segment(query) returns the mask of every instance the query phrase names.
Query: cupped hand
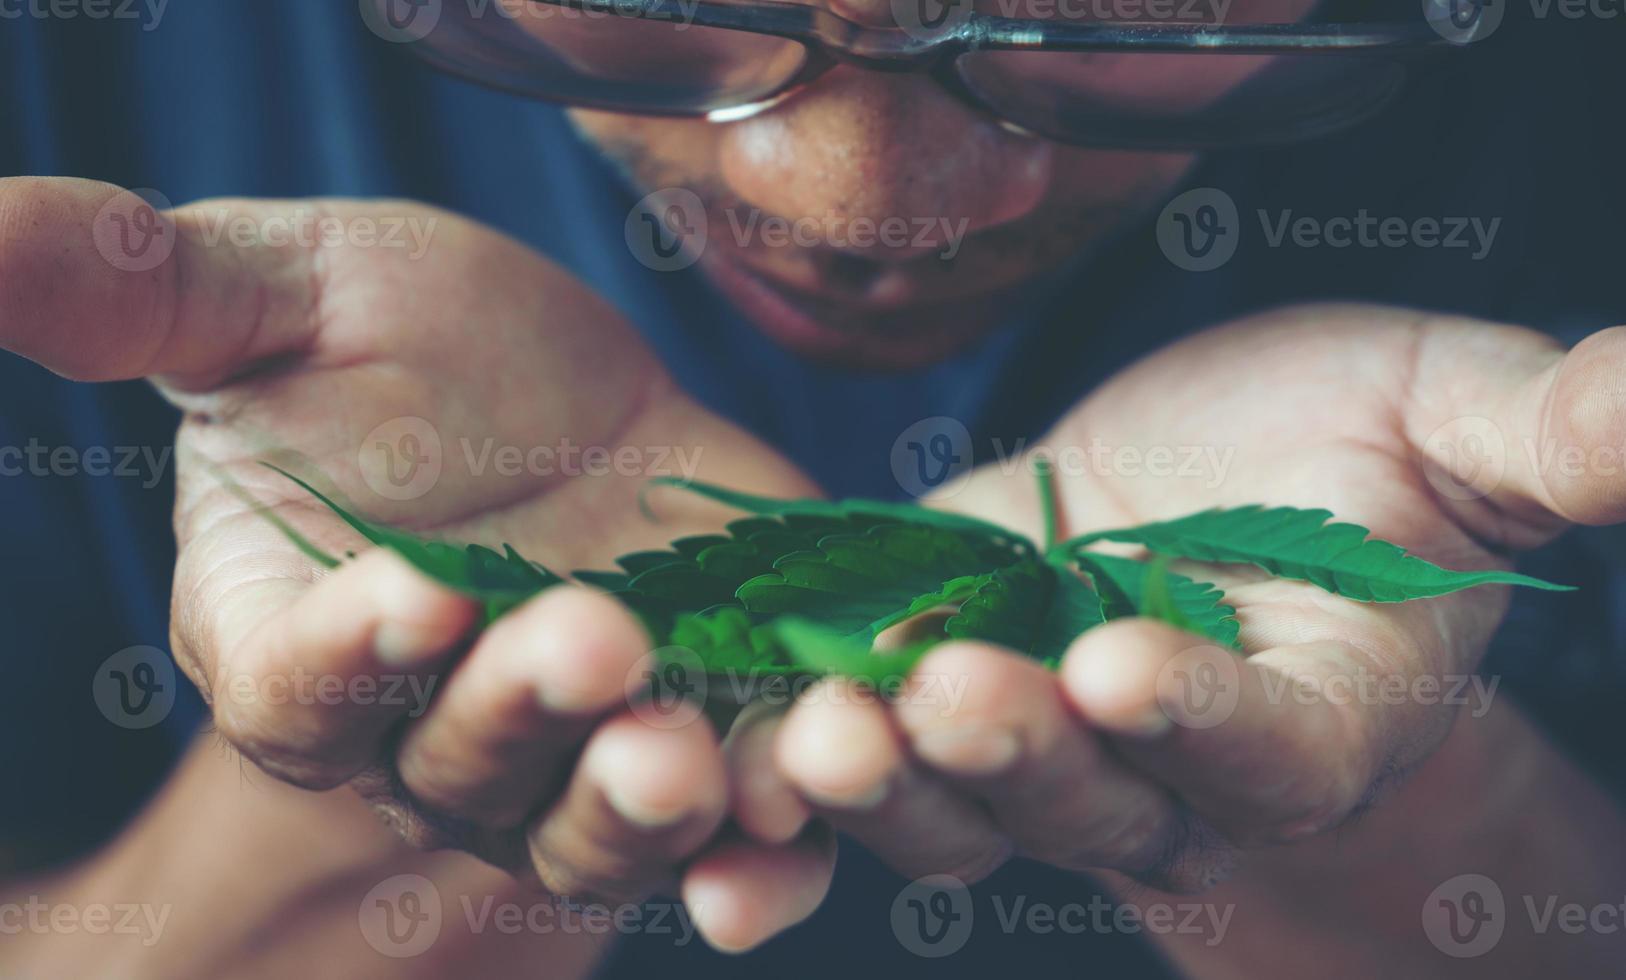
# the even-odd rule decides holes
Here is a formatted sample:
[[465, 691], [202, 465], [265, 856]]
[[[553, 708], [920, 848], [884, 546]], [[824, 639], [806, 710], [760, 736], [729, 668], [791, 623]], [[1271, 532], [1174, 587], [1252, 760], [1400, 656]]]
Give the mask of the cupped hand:
[[[514, 242], [447, 213], [400, 201], [207, 201], [158, 215], [112, 186], [70, 179], [0, 179], [0, 345], [70, 378], [91, 381], [149, 378], [180, 409], [172, 634], [175, 658], [211, 703], [218, 732], [268, 773], [312, 790], [354, 785], [411, 844], [464, 849], [566, 898], [634, 900], [679, 881], [703, 933], [721, 947], [744, 948], [806, 915], [824, 893], [833, 860], [829, 841], [798, 830], [774, 846], [718, 836], [730, 793], [720, 744], [706, 724], [664, 726], [628, 707], [649, 643], [641, 627], [612, 600], [572, 586], [550, 589], [470, 642], [477, 607], [364, 541], [258, 462], [271, 457], [325, 478], [365, 516], [436, 537], [512, 545], [556, 570], [606, 566], [614, 556], [719, 525], [723, 516], [692, 509], [692, 526], [655, 526], [638, 517], [637, 490], [651, 475], [695, 476], [787, 496], [809, 491], [794, 467], [682, 396], [620, 315], [557, 267]], [[225, 482], [231, 480], [330, 553], [365, 552], [329, 573], [297, 551]]]
[[[890, 706], [834, 680], [782, 715], [762, 715], [738, 740], [768, 747], [781, 778], [745, 801], [761, 809], [794, 795], [909, 876], [946, 873], [974, 881], [1015, 852], [1070, 869], [1112, 870], [1171, 891], [1200, 890], [1226, 878], [1246, 850], [1328, 833], [1380, 798], [1441, 744], [1463, 702], [1481, 711], [1491, 691], [1472, 676], [1508, 604], [1508, 589], [1489, 586], [1406, 604], [1363, 604], [1247, 567], [1176, 562], [1172, 570], [1220, 585], [1237, 611], [1246, 659], [1160, 622], [1125, 618], [1094, 629], [1075, 642], [1055, 674], [1011, 652], [978, 643], [946, 643], [922, 660], [903, 696]], [[1386, 309], [1344, 306], [1291, 309], [1206, 332], [1171, 347], [1126, 370], [1084, 401], [1039, 444], [1056, 463], [1064, 535], [1162, 520], [1214, 507], [1253, 504], [1323, 507], [1435, 563], [1457, 569], [1507, 568], [1512, 552], [1540, 545], [1573, 524], [1604, 525], [1626, 519], [1626, 328], [1602, 331], [1567, 352], [1532, 330]], [[941, 505], [1038, 533], [1039, 501], [1026, 468], [990, 464]]]

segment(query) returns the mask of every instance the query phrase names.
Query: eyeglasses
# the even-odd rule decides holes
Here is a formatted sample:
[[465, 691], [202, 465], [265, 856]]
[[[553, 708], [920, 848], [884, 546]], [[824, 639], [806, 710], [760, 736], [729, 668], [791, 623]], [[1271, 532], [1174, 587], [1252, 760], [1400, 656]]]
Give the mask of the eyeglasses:
[[1313, 4], [1310, 0], [1174, 0], [1136, 3], [1141, 10], [1250, 7], [1258, 23], [1128, 21], [1103, 17], [1126, 0], [976, 0], [1008, 11], [1038, 14], [1021, 19], [972, 10], [973, 0], [890, 0], [892, 27], [868, 27], [820, 5], [762, 0], [370, 0], [378, 16], [373, 26], [433, 65], [482, 84], [565, 105], [645, 115], [700, 117], [721, 123], [746, 118], [788, 99], [839, 64], [884, 72], [927, 73], [957, 98], [1013, 129], [1072, 145], [1149, 150], [1194, 150], [1288, 142], [1314, 138], [1361, 123], [1389, 104], [1437, 57], [1487, 35], [1486, 0], [1425, 0], [1415, 19], [1370, 20], [1381, 0]]

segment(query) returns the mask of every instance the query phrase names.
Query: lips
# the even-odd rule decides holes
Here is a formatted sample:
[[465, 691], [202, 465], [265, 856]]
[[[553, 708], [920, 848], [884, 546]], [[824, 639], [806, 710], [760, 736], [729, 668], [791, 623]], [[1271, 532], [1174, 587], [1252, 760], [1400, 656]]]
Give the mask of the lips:
[[700, 265], [720, 292], [765, 334], [803, 357], [842, 366], [881, 370], [907, 369], [939, 360], [963, 347], [997, 323], [1001, 302], [998, 296], [959, 298], [936, 295], [906, 269], [858, 258], [800, 264], [794, 283], [777, 274], [761, 272], [732, 255], [708, 253]]

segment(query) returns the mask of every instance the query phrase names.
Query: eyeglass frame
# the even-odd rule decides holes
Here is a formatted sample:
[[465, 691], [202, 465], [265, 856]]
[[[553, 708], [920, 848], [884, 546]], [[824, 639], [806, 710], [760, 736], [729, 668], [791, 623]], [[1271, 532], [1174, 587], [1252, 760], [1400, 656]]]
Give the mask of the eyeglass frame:
[[[1390, 104], [1412, 74], [1409, 62], [1468, 47], [1478, 36], [1478, 3], [1468, 0], [1475, 13], [1469, 24], [1456, 23], [1457, 0], [1450, 0], [1453, 23], [1463, 34], [1451, 38], [1430, 22], [1222, 25], [1175, 23], [1088, 23], [1010, 18], [973, 11], [952, 28], [922, 38], [912, 29], [863, 25], [820, 5], [764, 0], [524, 0], [583, 12], [783, 38], [801, 44], [807, 55], [799, 71], [772, 90], [739, 106], [697, 111], [575, 96], [557, 98], [498, 82], [436, 57], [435, 49], [409, 45], [415, 55], [438, 68], [481, 85], [560, 105], [636, 115], [702, 119], [722, 123], [749, 118], [786, 100], [838, 65], [846, 64], [881, 72], [926, 74], [961, 101], [1013, 131], [1069, 144], [1126, 149], [1208, 149], [1236, 145], [1223, 139], [1181, 141], [1121, 139], [1075, 141], [1031, 131], [1006, 116], [969, 87], [954, 66], [964, 54], [983, 51], [1086, 52], [1211, 55], [1323, 55], [1388, 58], [1404, 65], [1405, 75], [1387, 96], [1342, 117], [1295, 129], [1290, 134], [1249, 142], [1272, 143], [1311, 139], [1362, 122]], [[947, 0], [949, 6], [970, 0]]]

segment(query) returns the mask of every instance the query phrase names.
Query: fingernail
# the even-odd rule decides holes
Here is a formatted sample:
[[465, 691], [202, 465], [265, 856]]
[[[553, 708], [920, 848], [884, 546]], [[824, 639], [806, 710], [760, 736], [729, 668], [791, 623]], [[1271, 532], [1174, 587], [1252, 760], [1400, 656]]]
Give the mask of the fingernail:
[[1113, 723], [1110, 727], [1117, 733], [1130, 737], [1151, 739], [1159, 737], [1169, 732], [1174, 727], [1174, 720], [1158, 705], [1152, 705], [1142, 713]]
[[646, 830], [663, 830], [677, 825], [689, 815], [690, 811], [686, 805], [662, 806], [638, 797], [623, 782], [611, 782], [601, 788], [610, 806], [627, 822]]
[[804, 802], [770, 770], [759, 770], [760, 775], [749, 771], [739, 775], [741, 802], [734, 817], [748, 833], [767, 844], [785, 844], [799, 836], [810, 818], [810, 814]]
[[561, 683], [559, 678], [551, 676], [540, 676], [536, 682], [536, 691], [540, 705], [546, 711], [563, 715], [576, 715], [600, 712], [606, 707], [604, 698], [582, 687]]
[[926, 731], [914, 737], [912, 743], [915, 753], [933, 766], [959, 774], [973, 776], [990, 776], [1004, 771], [1015, 763], [1021, 752], [1021, 743], [1016, 734], [1008, 730], [984, 726], [957, 726]]
[[876, 809], [886, 798], [890, 789], [887, 782], [883, 780], [873, 784], [832, 790], [826, 788], [802, 787], [803, 794], [817, 804], [828, 808], [852, 811], [866, 811]]
[[1175, 723], [1155, 697], [1149, 704], [1119, 663], [1110, 658], [1097, 657], [1065, 664], [1063, 670], [1063, 681], [1091, 724], [1116, 734], [1128, 737], [1155, 738], [1167, 733]]
[[381, 663], [399, 667], [418, 666], [438, 655], [444, 647], [443, 638], [436, 632], [418, 625], [387, 618], [376, 628], [373, 643], [375, 655]]

